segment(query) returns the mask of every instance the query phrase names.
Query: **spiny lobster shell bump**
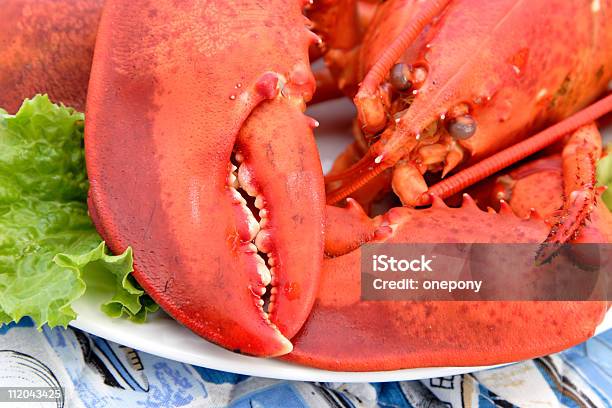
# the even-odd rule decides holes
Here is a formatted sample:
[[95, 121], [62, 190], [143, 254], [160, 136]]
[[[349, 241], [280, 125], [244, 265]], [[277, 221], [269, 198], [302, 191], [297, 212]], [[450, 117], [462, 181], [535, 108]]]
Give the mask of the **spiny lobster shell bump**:
[[0, 9], [1, 30], [0, 35], [0, 106], [12, 113], [16, 112], [24, 98], [31, 97], [38, 93], [48, 93], [52, 101], [59, 101], [80, 111], [84, 110], [88, 80], [93, 54], [96, 33], [102, 7], [102, 0], [60, 0], [54, 1], [42, 0], [3, 0]]
[[[100, 24], [87, 105], [86, 154], [90, 181], [90, 212], [101, 235], [115, 253], [134, 247], [135, 276], [144, 289], [172, 316], [198, 334], [229, 349], [257, 356], [279, 355], [291, 351], [290, 339], [307, 319], [317, 291], [323, 248], [323, 226], [324, 196], [322, 171], [311, 128], [316, 123], [301, 113], [313, 93], [314, 81], [309, 67], [308, 48], [318, 38], [307, 29], [301, 1], [270, 1], [263, 8], [259, 1], [134, 1], [108, 0]], [[262, 296], [271, 283], [269, 313], [264, 312]], [[239, 187], [256, 201], [249, 205], [238, 192]], [[249, 206], [258, 208], [260, 220], [251, 213]]]

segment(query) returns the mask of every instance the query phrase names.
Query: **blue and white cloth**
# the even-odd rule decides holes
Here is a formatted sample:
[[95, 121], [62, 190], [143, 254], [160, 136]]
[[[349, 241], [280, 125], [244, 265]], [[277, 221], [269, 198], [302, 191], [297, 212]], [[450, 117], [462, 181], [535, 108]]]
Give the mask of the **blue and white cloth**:
[[[479, 407], [612, 407], [612, 330], [564, 352], [500, 368], [464, 375], [415, 381], [384, 383], [314, 383], [283, 381], [237, 375], [189, 365], [161, 358], [116, 344], [72, 328], [44, 329], [42, 333], [37, 331], [29, 318], [18, 323], [0, 327], [0, 387], [59, 385], [64, 389], [63, 405], [29, 405], [73, 408], [140, 407], [152, 408], [195, 407], [384, 407], [435, 407], [456, 408]], [[0, 407], [21, 408], [21, 404], [0, 403]]]

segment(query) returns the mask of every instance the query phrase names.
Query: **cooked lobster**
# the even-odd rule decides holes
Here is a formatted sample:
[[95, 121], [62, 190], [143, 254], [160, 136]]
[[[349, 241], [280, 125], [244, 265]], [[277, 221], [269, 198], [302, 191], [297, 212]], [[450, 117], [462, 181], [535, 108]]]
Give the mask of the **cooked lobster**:
[[51, 98], [80, 110], [84, 109], [90, 69], [92, 61], [97, 28], [102, 8], [103, 0], [3, 0], [0, 4], [0, 19], [1, 23], [0, 38], [0, 106], [13, 114], [19, 107], [24, 98], [33, 96], [38, 93], [48, 93]]
[[[557, 351], [590, 337], [608, 308], [606, 302], [360, 302], [359, 247], [368, 242], [611, 242], [612, 218], [599, 199], [601, 191], [593, 184], [595, 163], [602, 154], [601, 139], [592, 121], [612, 110], [612, 96], [599, 100], [612, 76], [612, 31], [605, 24], [612, 12], [611, 0], [499, 1], [334, 0], [298, 1], [141, 1], [106, 0], [98, 28], [94, 29], [100, 3], [80, 1], [91, 18], [85, 49], [97, 38], [87, 97], [86, 156], [91, 187], [88, 207], [95, 226], [114, 252], [134, 248], [135, 276], [144, 289], [171, 315], [199, 335], [226, 348], [255, 356], [274, 356], [334, 370], [383, 370], [422, 366], [502, 363]], [[83, 93], [65, 94], [66, 83], [84, 84], [90, 54], [21, 52], [32, 47], [30, 34], [53, 33], [62, 46], [83, 49], [70, 30], [58, 29], [66, 18], [56, 13], [46, 27], [31, 23], [29, 1], [11, 0], [13, 12], [0, 17], [14, 25], [1, 46], [0, 85], [13, 91], [0, 101], [10, 107], [39, 90], [78, 107]], [[324, 178], [311, 130], [318, 124], [303, 113], [313, 95], [319, 101], [345, 94], [354, 99], [357, 110], [355, 141], [338, 159], [331, 173]], [[24, 58], [55, 66], [75, 57], [85, 62], [62, 77], [28, 76]], [[505, 168], [555, 143], [564, 145], [562, 153], [503, 173]], [[394, 192], [404, 205], [372, 218], [368, 213], [373, 202]], [[442, 200], [470, 188], [479, 202], [466, 195], [460, 208], [449, 208]], [[327, 66], [312, 73], [309, 59], [323, 56]], [[544, 181], [547, 194], [537, 201], [529, 193]], [[25, 78], [22, 85], [11, 88], [12, 78]], [[477, 205], [501, 208], [482, 212]]]

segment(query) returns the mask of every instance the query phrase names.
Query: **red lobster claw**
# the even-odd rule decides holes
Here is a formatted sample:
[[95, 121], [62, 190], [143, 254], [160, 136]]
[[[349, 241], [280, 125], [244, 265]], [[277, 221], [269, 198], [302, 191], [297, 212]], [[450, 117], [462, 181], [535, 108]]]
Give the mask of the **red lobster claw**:
[[61, 0], [51, 1], [29, 0], [3, 0], [0, 7], [0, 107], [14, 113], [18, 109], [24, 98], [32, 97], [38, 93], [48, 93], [52, 100], [58, 101], [82, 111], [85, 105], [86, 93], [97, 28], [102, 8], [102, 0]]
[[[108, 0], [105, 5], [97, 43], [88, 98], [86, 140], [87, 167], [91, 182], [90, 209], [96, 226], [113, 251], [120, 252], [132, 245], [135, 256], [135, 278], [170, 315], [198, 334], [228, 349], [259, 356], [274, 356], [289, 352], [292, 347], [288, 339], [295, 335], [305, 321], [315, 299], [323, 253], [324, 195], [322, 171], [311, 128], [317, 123], [302, 114], [315, 85], [309, 66], [308, 47], [318, 38], [308, 30], [300, 1], [275, 0], [262, 7], [258, 1], [223, 2], [215, 1], [132, 1]], [[266, 310], [262, 296], [269, 284], [270, 300]]]
[[[361, 301], [361, 248], [337, 257], [325, 259], [318, 298], [309, 318], [300, 333], [293, 339], [294, 351], [282, 359], [329, 370], [352, 371], [374, 371], [437, 366], [473, 366], [512, 362], [559, 351], [588, 339], [606, 312], [608, 302], [532, 301], [467, 302], [461, 301]], [[506, 204], [499, 213], [481, 211], [468, 196], [461, 209], [447, 208], [439, 198], [430, 209], [419, 210], [402, 207], [393, 209], [385, 215], [366, 222], [356, 213], [352, 223], [380, 224], [372, 242], [418, 243], [431, 242], [542, 242], [550, 228], [541, 218], [519, 219]], [[356, 229], [348, 223], [334, 228], [347, 231]], [[350, 218], [348, 209], [344, 218]]]

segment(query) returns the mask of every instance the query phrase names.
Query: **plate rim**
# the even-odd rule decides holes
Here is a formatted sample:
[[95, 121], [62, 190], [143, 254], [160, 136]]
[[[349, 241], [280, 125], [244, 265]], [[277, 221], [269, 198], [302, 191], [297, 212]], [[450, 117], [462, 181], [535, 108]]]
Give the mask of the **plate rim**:
[[[275, 359], [265, 359], [233, 353], [209, 342], [193, 333], [162, 311], [156, 313], [153, 317], [155, 321], [143, 324], [157, 325], [151, 328], [163, 329], [168, 325], [175, 330], [182, 330], [206, 347], [213, 347], [221, 352], [221, 356], [212, 354], [199, 354], [175, 348], [160, 347], [155, 344], [155, 339], [146, 339], [142, 336], [135, 335], [143, 325], [123, 319], [113, 319], [103, 314], [99, 309], [92, 315], [93, 303], [85, 296], [75, 304], [79, 316], [68, 325], [122, 345], [157, 356], [200, 367], [239, 374], [281, 380], [321, 382], [382, 382], [415, 380], [464, 374], [506, 366], [520, 361], [483, 366], [437, 367], [412, 368], [386, 371], [362, 371], [358, 372], [325, 370]], [[594, 336], [612, 328], [612, 309], [609, 309], [604, 318], [595, 331]], [[265, 366], [272, 361], [272, 367], [261, 367], [261, 361], [266, 361]], [[223, 356], [226, 352], [234, 356], [225, 360]], [[165, 317], [170, 323], [163, 323]], [[175, 337], [181, 334], [174, 333]]]

